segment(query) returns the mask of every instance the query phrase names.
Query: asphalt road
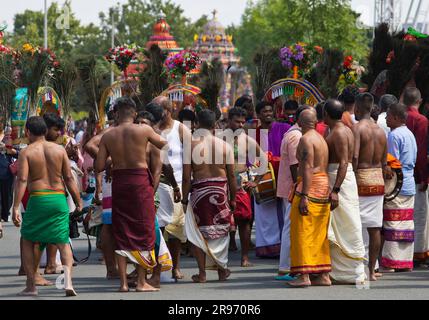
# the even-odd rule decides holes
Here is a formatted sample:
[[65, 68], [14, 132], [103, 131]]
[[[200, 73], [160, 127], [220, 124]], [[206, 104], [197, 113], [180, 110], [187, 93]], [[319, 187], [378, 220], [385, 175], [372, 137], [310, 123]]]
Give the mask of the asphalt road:
[[[217, 273], [208, 270], [208, 282], [204, 284], [192, 284], [191, 276], [197, 272], [196, 263], [193, 258], [182, 256], [182, 271], [186, 278], [177, 283], [164, 283], [159, 293], [118, 293], [119, 280], [110, 281], [105, 279], [105, 268], [99, 261], [100, 255], [99, 251], [94, 251], [89, 262], [78, 266], [74, 270], [73, 282], [79, 296], [65, 299], [63, 291], [52, 287], [39, 288], [39, 298], [22, 298], [15, 295], [24, 288], [25, 277], [18, 277], [19, 259], [19, 231], [10, 223], [5, 223], [4, 228], [4, 237], [0, 241], [0, 300], [13, 299], [58, 300], [62, 299], [79, 300], [217, 300], [316, 300], [324, 299], [333, 300], [341, 299], [354, 300], [398, 299], [403, 300], [414, 299], [418, 300], [429, 299], [429, 267], [418, 268], [412, 272], [408, 273], [385, 274], [382, 280], [370, 283], [369, 289], [360, 289], [353, 285], [347, 285], [327, 287], [314, 287], [303, 289], [288, 288], [284, 283], [274, 280], [278, 264], [277, 260], [256, 258], [253, 251], [251, 257], [254, 267], [245, 269], [240, 267], [240, 255], [236, 252], [230, 254], [230, 267], [232, 274], [227, 282], [216, 282]], [[79, 257], [83, 257], [87, 249], [86, 239], [82, 235], [80, 239], [74, 240], [73, 243]], [[56, 276], [51, 274], [48, 279], [55, 282]]]

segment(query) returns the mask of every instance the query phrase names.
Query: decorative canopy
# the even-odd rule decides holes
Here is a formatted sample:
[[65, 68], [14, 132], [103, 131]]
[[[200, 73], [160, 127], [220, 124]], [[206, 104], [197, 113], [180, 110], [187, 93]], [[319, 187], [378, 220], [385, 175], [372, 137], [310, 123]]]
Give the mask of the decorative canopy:
[[225, 29], [216, 16], [218, 11], [214, 10], [212, 13], [214, 18], [204, 26], [202, 34], [194, 36], [194, 43], [193, 50], [198, 53], [202, 61], [209, 61], [215, 58], [219, 58], [225, 66], [231, 65], [232, 66], [238, 64], [240, 59], [236, 54], [236, 49], [233, 43], [233, 36], [225, 34]]
[[149, 49], [153, 45], [158, 45], [163, 51], [167, 51], [169, 53], [176, 53], [182, 51], [183, 49], [179, 47], [173, 35], [170, 34], [171, 28], [164, 17], [160, 17], [156, 23], [153, 28], [153, 34], [150, 39], [146, 44], [146, 48]]
[[[173, 35], [170, 34], [171, 29], [170, 25], [167, 23], [165, 17], [160, 17], [153, 27], [153, 34], [150, 39], [146, 44], [146, 48], [149, 49], [153, 45], [159, 45], [160, 49], [168, 53], [169, 56], [173, 55], [183, 50], [183, 48], [180, 48], [175, 39]], [[139, 64], [137, 60], [133, 60], [129, 66], [127, 70], [128, 75], [132, 76], [137, 75], [144, 69], [143, 65]]]

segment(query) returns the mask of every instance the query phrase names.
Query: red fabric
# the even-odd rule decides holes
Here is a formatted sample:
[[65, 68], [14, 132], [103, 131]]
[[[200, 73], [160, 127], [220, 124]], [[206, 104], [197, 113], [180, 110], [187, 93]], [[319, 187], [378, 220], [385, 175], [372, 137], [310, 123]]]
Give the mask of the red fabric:
[[201, 233], [205, 239], [216, 239], [227, 236], [229, 235], [231, 219], [231, 211], [228, 204], [228, 197], [227, 178], [212, 178], [195, 181], [193, 182], [190, 200], [197, 224]]
[[233, 214], [236, 219], [245, 220], [251, 220], [252, 216], [252, 211], [251, 198], [250, 196], [247, 192], [243, 190], [239, 190], [236, 194], [236, 208]]
[[117, 245], [117, 250], [132, 251], [150, 251], [154, 249], [156, 237], [155, 232], [155, 216], [154, 193], [151, 177], [148, 169], [128, 169], [114, 170], [112, 176], [112, 229]]
[[428, 182], [427, 156], [428, 140], [428, 127], [429, 123], [427, 118], [419, 113], [417, 109], [409, 106], [408, 111], [408, 115], [406, 124], [408, 128], [414, 135], [416, 139], [417, 145], [417, 159], [415, 169], [415, 174], [414, 174], [416, 183], [419, 184], [424, 182]]
[[273, 168], [275, 176], [276, 180], [277, 179], [280, 165], [280, 162], [281, 158], [277, 156], [273, 156], [271, 152], [268, 152], [267, 154], [268, 160], [271, 164]]
[[25, 211], [26, 209], [30, 195], [28, 191], [28, 189], [26, 189], [23, 197], [21, 202], [24, 208]]
[[318, 133], [324, 137], [327, 136], [328, 126], [329, 125], [326, 125], [323, 121], [319, 121], [321, 122], [318, 122], [316, 126], [316, 130]]

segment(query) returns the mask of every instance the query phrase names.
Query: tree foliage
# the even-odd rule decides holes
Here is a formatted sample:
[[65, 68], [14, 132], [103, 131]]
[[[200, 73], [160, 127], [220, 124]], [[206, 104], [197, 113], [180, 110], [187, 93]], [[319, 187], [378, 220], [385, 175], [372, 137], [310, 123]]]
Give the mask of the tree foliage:
[[242, 17], [242, 24], [238, 27], [232, 26], [227, 30], [233, 33], [236, 45], [242, 58], [243, 63], [252, 68], [255, 52], [264, 51], [265, 48], [276, 48], [298, 42], [304, 42], [310, 45], [317, 45], [327, 48], [338, 48], [361, 59], [366, 56], [369, 44], [368, 31], [358, 27], [358, 20], [359, 14], [355, 13], [351, 8], [349, 0], [261, 0], [256, 2], [250, 1]]

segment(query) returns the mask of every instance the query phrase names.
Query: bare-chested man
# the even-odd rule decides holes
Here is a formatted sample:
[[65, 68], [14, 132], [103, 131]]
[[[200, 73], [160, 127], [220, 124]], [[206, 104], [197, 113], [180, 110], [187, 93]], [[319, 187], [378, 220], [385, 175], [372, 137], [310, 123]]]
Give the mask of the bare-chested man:
[[259, 176], [253, 181], [249, 180], [248, 160], [251, 150], [256, 154], [253, 156], [265, 156], [256, 141], [247, 135], [243, 129], [245, 125], [247, 113], [245, 109], [239, 107], [235, 107], [229, 110], [228, 117], [228, 129], [230, 129], [235, 133], [240, 133], [234, 135], [234, 143], [233, 147], [234, 155], [234, 172], [237, 182], [236, 207], [234, 213], [234, 221], [238, 227], [241, 245], [241, 267], [251, 267], [252, 265], [249, 261], [248, 253], [250, 248], [251, 236], [252, 207], [250, 193], [258, 184], [263, 176]]
[[352, 164], [354, 149], [354, 136], [352, 130], [343, 123], [342, 119], [344, 108], [341, 102], [337, 100], [331, 99], [326, 101], [324, 108], [324, 120], [331, 130], [326, 140], [329, 148], [329, 165], [328, 169], [331, 192], [331, 220], [328, 235], [330, 242], [330, 248], [332, 264], [332, 271], [330, 275], [336, 282], [344, 283], [361, 284], [365, 281], [365, 272], [363, 262], [365, 258], [365, 249], [362, 236], [362, 227], [359, 210], [359, 200], [357, 184]]
[[159, 290], [148, 284], [145, 278], [147, 269], [153, 269], [156, 265], [156, 260], [154, 255], [155, 239], [155, 216], [154, 193], [152, 181], [147, 162], [147, 147], [148, 141], [161, 150], [168, 143], [150, 127], [145, 125], [138, 125], [134, 124], [136, 116], [136, 105], [132, 99], [125, 97], [116, 100], [115, 105], [118, 115], [118, 125], [108, 132], [104, 134], [101, 140], [95, 166], [97, 173], [104, 171], [108, 157], [112, 158], [112, 229], [116, 242], [119, 271], [121, 283], [119, 291], [124, 292], [129, 292], [127, 277], [127, 258], [138, 265], [138, 281], [136, 289], [139, 292], [155, 291]]
[[[18, 227], [22, 225], [21, 234], [23, 241], [23, 259], [24, 267], [27, 277], [27, 287], [19, 294], [25, 296], [34, 296], [38, 294], [35, 284], [36, 272], [38, 272], [38, 257], [35, 257], [34, 250], [35, 243], [39, 243], [42, 248], [48, 244], [54, 244], [59, 248], [65, 276], [65, 286], [66, 296], [75, 296], [76, 294], [72, 286], [71, 275], [73, 260], [69, 239], [69, 209], [67, 203], [65, 185], [73, 198], [77, 211], [83, 209], [77, 186], [72, 175], [67, 154], [63, 147], [46, 141], [45, 136], [47, 128], [42, 117], [30, 117], [26, 124], [26, 133], [31, 144], [19, 154], [19, 170], [13, 209], [13, 222]], [[19, 208], [27, 186], [30, 194], [29, 200], [24, 218], [22, 220]]]
[[[108, 174], [104, 173], [97, 174], [97, 185], [95, 194], [95, 198], [97, 205], [101, 204], [103, 209], [102, 220], [103, 224], [102, 225], [100, 237], [101, 247], [106, 267], [106, 278], [110, 280], [118, 278], [118, 274], [117, 265], [115, 257], [115, 242], [112, 231], [112, 221], [111, 214], [112, 216], [111, 203], [111, 182], [109, 176], [110, 168], [108, 165]], [[108, 111], [108, 120], [109, 126], [91, 139], [84, 147], [84, 149], [95, 161], [99, 150], [99, 146], [103, 135], [112, 130], [115, 124], [115, 110]], [[102, 201], [99, 197], [101, 192], [103, 197]]]
[[[191, 148], [192, 158], [186, 157], [190, 162], [184, 164], [183, 183], [183, 203], [184, 211], [188, 210], [186, 218], [186, 231], [188, 239], [194, 246], [194, 255], [197, 259], [199, 274], [193, 275], [192, 280], [198, 283], [206, 283], [206, 267], [217, 267], [220, 282], [226, 280], [231, 273], [227, 268], [231, 211], [235, 210], [236, 182], [234, 175], [234, 158], [232, 148], [225, 142], [214, 136], [216, 117], [214, 111], [204, 110], [198, 113], [198, 129], [194, 135]], [[190, 193], [190, 203], [188, 209], [188, 197]], [[206, 264], [206, 256], [210, 261]]]
[[[356, 175], [358, 187], [361, 219], [363, 231], [363, 237], [366, 249], [369, 244], [369, 259], [368, 264], [370, 281], [375, 281], [376, 277], [380, 275], [375, 272], [377, 259], [380, 253], [381, 245], [381, 230], [383, 223], [384, 180], [383, 175], [383, 170], [387, 165], [387, 142], [384, 130], [375, 123], [371, 117], [371, 110], [374, 104], [373, 97], [368, 93], [362, 93], [356, 99], [356, 106], [355, 112], [356, 118], [359, 122], [353, 126], [353, 131], [355, 139], [355, 149], [353, 159], [353, 165]], [[369, 232], [364, 232], [366, 228]]]
[[[320, 286], [327, 286], [332, 285], [328, 275], [331, 270], [331, 263], [327, 233], [330, 215], [329, 184], [329, 179], [327, 174], [329, 155], [328, 146], [324, 139], [315, 129], [317, 122], [316, 110], [310, 109], [302, 112], [298, 121], [303, 134], [297, 149], [297, 156], [299, 163], [298, 182], [292, 203], [291, 216], [291, 274], [300, 274], [298, 279], [287, 283], [293, 287], [306, 287], [311, 285]], [[316, 278], [310, 281], [309, 274], [318, 274]]]

